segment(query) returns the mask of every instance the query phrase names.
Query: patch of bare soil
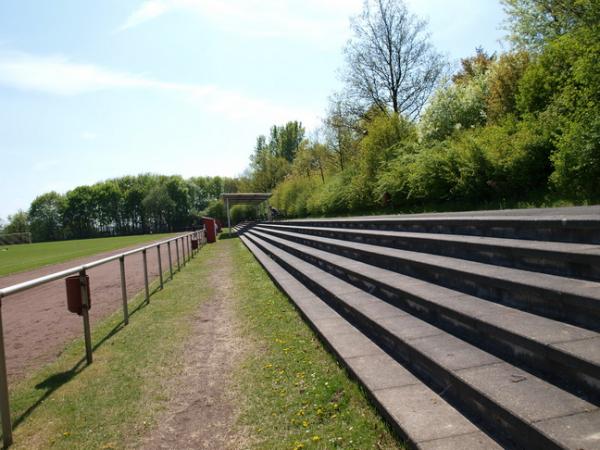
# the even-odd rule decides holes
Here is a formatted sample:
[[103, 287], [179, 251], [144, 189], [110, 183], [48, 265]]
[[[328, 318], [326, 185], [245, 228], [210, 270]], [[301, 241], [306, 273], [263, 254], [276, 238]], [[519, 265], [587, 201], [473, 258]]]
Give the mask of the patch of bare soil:
[[140, 449], [231, 449], [244, 448], [244, 438], [234, 427], [238, 413], [233, 386], [233, 373], [244, 351], [245, 343], [239, 333], [234, 310], [234, 300], [231, 291], [231, 279], [233, 272], [232, 261], [225, 248], [211, 274], [209, 283], [213, 293], [212, 297], [202, 304], [194, 320], [194, 330], [185, 346], [183, 368], [181, 374], [168, 381], [166, 388], [170, 400], [158, 419], [156, 428], [139, 444]]

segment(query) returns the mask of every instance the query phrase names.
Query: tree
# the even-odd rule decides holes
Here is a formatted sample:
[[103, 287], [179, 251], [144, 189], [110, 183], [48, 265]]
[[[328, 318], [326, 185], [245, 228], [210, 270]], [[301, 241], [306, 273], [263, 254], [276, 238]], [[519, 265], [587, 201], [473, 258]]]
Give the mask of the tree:
[[171, 216], [175, 208], [175, 202], [170, 198], [168, 188], [163, 184], [153, 187], [144, 198], [142, 202], [144, 208], [152, 218], [154, 231], [167, 231], [167, 218]]
[[548, 42], [568, 33], [580, 25], [591, 26], [600, 22], [600, 5], [597, 0], [502, 0], [505, 11], [508, 17], [506, 25], [507, 29], [510, 33], [508, 37], [517, 48], [522, 48], [534, 51], [540, 51]]
[[22, 233], [29, 232], [29, 227], [28, 216], [27, 212], [20, 210], [13, 215], [8, 216], [8, 225], [4, 226], [3, 232], [8, 234], [15, 233]]
[[368, 108], [371, 104], [375, 104], [383, 112], [391, 111], [412, 118], [416, 118], [444, 70], [444, 64], [441, 57], [433, 48], [429, 41], [425, 23], [409, 13], [403, 0], [365, 0], [363, 12], [352, 20], [352, 29], [354, 36], [348, 43], [345, 49], [347, 68], [345, 80], [351, 94]]
[[92, 201], [95, 203], [97, 212], [98, 224], [102, 231], [114, 232], [121, 227], [121, 219], [120, 215], [122, 196], [117, 183], [112, 180], [92, 185], [93, 193], [93, 197]]
[[44, 241], [58, 240], [62, 238], [63, 215], [65, 207], [65, 197], [53, 191], [39, 196], [32, 202], [29, 211], [29, 218], [32, 235], [32, 239], [37, 242]]
[[292, 173], [295, 175], [305, 176], [309, 179], [313, 172], [317, 171], [323, 184], [325, 181], [325, 168], [330, 155], [326, 146], [318, 142], [312, 142], [304, 140], [298, 152], [292, 166]]
[[171, 229], [180, 229], [186, 226], [189, 222], [189, 213], [190, 207], [188, 186], [181, 176], [171, 176], [166, 180], [165, 185], [168, 195], [168, 196], [173, 203], [171, 210], [171, 214], [167, 217], [168, 223]]
[[469, 83], [472, 79], [488, 72], [493, 65], [496, 58], [495, 52], [490, 55], [481, 47], [477, 47], [475, 55], [473, 56], [461, 59], [461, 68], [458, 73], [452, 76], [452, 81], [457, 84]]
[[67, 204], [64, 214], [64, 221], [69, 233], [69, 237], [82, 238], [93, 236], [95, 230], [94, 225], [97, 219], [97, 208], [93, 201], [93, 197], [94, 193], [92, 187], [88, 186], [80, 186], [66, 193], [66, 198]]
[[304, 138], [305, 130], [300, 122], [289, 122], [282, 126], [273, 126], [271, 129], [269, 139], [262, 135], [258, 137], [255, 148], [254, 153], [251, 157], [252, 178], [251, 185], [253, 189], [264, 192], [271, 191], [286, 175], [290, 173], [291, 164], [295, 157], [300, 145]]
[[282, 126], [272, 126], [269, 144], [272, 149], [273, 153], [285, 159], [289, 162], [292, 162], [299, 147], [304, 138], [305, 130], [301, 123], [297, 121], [291, 121]]
[[530, 62], [530, 57], [528, 51], [520, 51], [516, 52], [503, 54], [492, 67], [487, 75], [489, 94], [487, 100], [487, 116], [489, 121], [493, 123], [498, 122], [504, 115], [517, 113], [516, 100], [519, 84]]
[[355, 143], [357, 141], [356, 136], [358, 133], [357, 126], [359, 119], [352, 111], [349, 100], [336, 93], [330, 100], [330, 105], [327, 117], [324, 122], [325, 126], [325, 137], [327, 145], [334, 153], [337, 166], [342, 172], [354, 156], [357, 150]]

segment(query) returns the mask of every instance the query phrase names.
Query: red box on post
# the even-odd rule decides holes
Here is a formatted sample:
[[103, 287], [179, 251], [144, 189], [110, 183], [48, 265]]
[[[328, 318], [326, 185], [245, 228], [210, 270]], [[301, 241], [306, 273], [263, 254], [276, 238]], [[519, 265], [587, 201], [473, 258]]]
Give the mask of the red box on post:
[[[65, 278], [66, 283], [67, 303], [68, 311], [82, 316], [83, 308], [83, 301], [81, 293], [80, 276], [76, 275]], [[88, 309], [91, 309], [91, 301], [89, 277], [87, 274], [86, 279], [88, 303]]]

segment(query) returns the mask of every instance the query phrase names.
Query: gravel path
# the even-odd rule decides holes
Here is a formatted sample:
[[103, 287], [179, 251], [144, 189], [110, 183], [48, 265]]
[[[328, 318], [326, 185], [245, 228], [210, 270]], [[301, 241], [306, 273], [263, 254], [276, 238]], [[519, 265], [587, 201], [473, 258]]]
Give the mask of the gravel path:
[[247, 435], [235, 425], [239, 407], [235, 397], [238, 393], [232, 381], [232, 374], [242, 355], [248, 351], [248, 344], [240, 334], [240, 327], [235, 316], [235, 297], [233, 297], [232, 281], [234, 274], [234, 262], [231, 255], [231, 242], [222, 243], [219, 255], [211, 265], [212, 269], [207, 281], [212, 294], [200, 307], [194, 318], [194, 330], [186, 343], [184, 366], [181, 374], [168, 380], [164, 388], [169, 400], [158, 420], [157, 425], [138, 446], [143, 449], [211, 449], [218, 450], [248, 448]]

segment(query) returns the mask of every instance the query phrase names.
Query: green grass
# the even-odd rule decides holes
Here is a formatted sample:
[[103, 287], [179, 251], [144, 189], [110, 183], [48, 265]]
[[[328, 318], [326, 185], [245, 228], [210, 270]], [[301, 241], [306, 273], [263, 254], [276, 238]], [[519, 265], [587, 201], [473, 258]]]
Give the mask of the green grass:
[[65, 241], [50, 242], [4, 246], [0, 246], [0, 276], [33, 269], [44, 266], [117, 249], [173, 236], [172, 234], [151, 234], [147, 235], [140, 235]]
[[176, 274], [174, 281], [166, 283], [163, 291], [156, 292], [147, 306], [140, 295], [130, 302], [131, 319], [128, 326], [123, 327], [121, 314], [117, 313], [93, 328], [94, 362], [89, 366], [85, 366], [83, 342], [78, 340], [69, 345], [56, 361], [28, 379], [11, 387], [11, 405], [14, 428], [15, 448], [98, 449], [123, 448], [147, 433], [166, 400], [163, 387], [165, 381], [177, 376], [182, 367], [184, 344], [192, 329], [191, 318], [201, 303], [211, 295], [211, 289], [203, 283], [210, 269], [208, 259], [214, 256], [214, 250], [206, 247], [181, 272]]
[[250, 430], [253, 447], [263, 449], [320, 449], [341, 448], [345, 449], [402, 448], [384, 422], [377, 414], [357, 384], [349, 379], [345, 371], [326, 350], [289, 301], [277, 288], [239, 239], [222, 240], [217, 244], [232, 252], [236, 263], [234, 285], [241, 322], [245, 324], [243, 335], [251, 342], [254, 349], [244, 362], [235, 377], [243, 395], [240, 426]]

